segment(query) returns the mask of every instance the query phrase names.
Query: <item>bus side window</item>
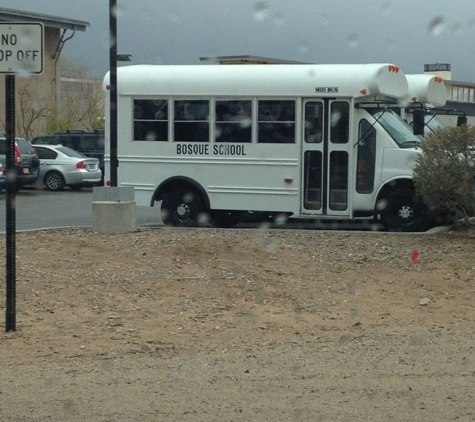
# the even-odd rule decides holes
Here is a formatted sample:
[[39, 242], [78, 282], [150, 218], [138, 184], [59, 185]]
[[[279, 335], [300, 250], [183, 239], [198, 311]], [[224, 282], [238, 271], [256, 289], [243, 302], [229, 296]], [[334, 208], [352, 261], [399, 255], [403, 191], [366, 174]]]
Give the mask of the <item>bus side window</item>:
[[230, 101], [216, 100], [216, 107], [215, 142], [246, 142], [248, 143], [252, 141], [252, 100], [230, 100]]
[[333, 102], [331, 106], [331, 123], [330, 138], [332, 143], [343, 144], [347, 143], [349, 139], [349, 104], [345, 102]]
[[168, 142], [168, 100], [134, 100], [134, 141], [157, 141]]
[[373, 192], [374, 186], [376, 151], [376, 131], [367, 120], [360, 120], [359, 127], [357, 157], [356, 191], [359, 193], [368, 194]]
[[209, 122], [209, 100], [174, 100], [174, 142], [209, 142], [209, 131], [210, 127]]
[[296, 116], [294, 100], [259, 100], [258, 105], [258, 143], [278, 143], [282, 144], [295, 143]]

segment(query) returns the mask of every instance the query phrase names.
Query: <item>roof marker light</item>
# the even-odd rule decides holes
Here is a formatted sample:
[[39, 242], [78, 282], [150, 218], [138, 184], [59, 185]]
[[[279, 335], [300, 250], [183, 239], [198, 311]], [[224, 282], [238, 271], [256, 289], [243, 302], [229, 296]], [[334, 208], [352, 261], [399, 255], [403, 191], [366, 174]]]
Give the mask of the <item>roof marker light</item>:
[[393, 65], [389, 65], [389, 71], [392, 72], [398, 73], [400, 69], [400, 67], [398, 66]]
[[435, 78], [435, 82], [440, 83], [444, 82], [443, 81], [443, 78], [441, 77], [436, 76]]
[[368, 91], [365, 87], [364, 89], [361, 89], [360, 92], [361, 94], [365, 95], [369, 92]]

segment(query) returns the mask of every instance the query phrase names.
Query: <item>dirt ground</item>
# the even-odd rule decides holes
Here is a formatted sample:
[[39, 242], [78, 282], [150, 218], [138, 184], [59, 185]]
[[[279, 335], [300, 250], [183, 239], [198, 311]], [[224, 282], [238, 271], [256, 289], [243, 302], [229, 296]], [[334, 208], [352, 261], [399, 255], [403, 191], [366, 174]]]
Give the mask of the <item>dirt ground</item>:
[[[122, 234], [97, 234], [86, 228], [16, 233], [16, 331], [5, 332], [5, 320], [0, 322], [0, 421], [384, 421], [475, 421], [475, 314], [473, 305], [475, 274], [475, 232], [459, 230], [419, 235], [303, 230], [235, 229], [159, 229]], [[5, 281], [0, 292], [0, 313], [5, 316]], [[0, 248], [5, 256], [5, 237]]]

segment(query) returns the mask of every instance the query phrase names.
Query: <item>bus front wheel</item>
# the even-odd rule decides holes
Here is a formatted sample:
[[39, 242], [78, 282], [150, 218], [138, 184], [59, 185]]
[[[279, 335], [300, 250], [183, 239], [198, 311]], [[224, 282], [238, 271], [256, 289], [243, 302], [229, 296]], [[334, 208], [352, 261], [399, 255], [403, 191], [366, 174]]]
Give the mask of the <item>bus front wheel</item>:
[[162, 219], [165, 225], [181, 227], [190, 227], [198, 225], [198, 219], [204, 210], [204, 202], [200, 195], [194, 189], [181, 188], [177, 188], [164, 193], [161, 208]]
[[381, 221], [385, 229], [389, 231], [412, 232], [419, 232], [427, 229], [428, 220], [427, 209], [424, 203], [415, 195], [414, 191], [407, 189], [403, 189], [398, 191], [389, 193], [385, 199], [385, 207], [380, 211]]

